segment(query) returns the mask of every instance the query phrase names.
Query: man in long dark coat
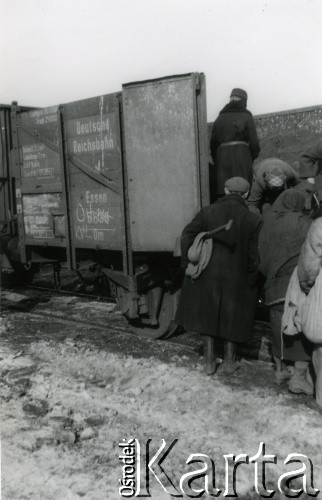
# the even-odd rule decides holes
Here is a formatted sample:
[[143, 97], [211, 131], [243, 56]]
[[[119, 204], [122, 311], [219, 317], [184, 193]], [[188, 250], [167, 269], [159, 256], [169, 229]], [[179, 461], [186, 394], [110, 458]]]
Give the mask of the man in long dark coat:
[[210, 145], [211, 154], [216, 170], [216, 177], [217, 195], [223, 195], [225, 182], [232, 177], [238, 176], [246, 178], [251, 186], [253, 175], [252, 162], [258, 157], [260, 149], [259, 142], [252, 114], [246, 109], [247, 103], [247, 94], [244, 90], [236, 88], [232, 90], [229, 103], [221, 110], [219, 116], [213, 124]]
[[222, 373], [232, 374], [238, 367], [235, 358], [236, 343], [249, 341], [253, 334], [257, 292], [256, 284], [257, 280], [258, 256], [258, 238], [261, 222], [261, 217], [249, 211], [245, 199], [249, 190], [249, 184], [245, 179], [237, 177], [226, 181], [225, 190], [226, 195], [211, 205], [202, 209], [188, 225], [183, 230], [181, 241], [183, 263], [186, 268], [188, 261], [187, 257], [189, 248], [199, 233], [212, 230], [226, 223], [232, 218], [233, 222], [231, 229], [213, 238], [213, 250], [208, 265], [196, 280], [185, 276], [175, 322], [186, 330], [199, 332], [204, 338], [205, 372], [210, 375], [216, 370], [214, 358], [214, 339], [219, 336], [225, 340], [225, 358], [220, 369]]

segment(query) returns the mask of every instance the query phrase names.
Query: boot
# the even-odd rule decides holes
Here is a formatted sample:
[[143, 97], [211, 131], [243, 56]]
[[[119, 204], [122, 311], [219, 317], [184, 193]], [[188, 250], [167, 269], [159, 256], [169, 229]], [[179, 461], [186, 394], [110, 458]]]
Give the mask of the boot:
[[313, 400], [306, 401], [306, 405], [311, 409], [316, 411], [322, 414], [322, 407], [315, 401], [317, 400], [311, 399]]
[[225, 341], [224, 348], [224, 360], [220, 368], [220, 373], [223, 375], [231, 375], [236, 372], [240, 365], [236, 362], [235, 358], [236, 352], [236, 343], [227, 341]]
[[291, 377], [291, 375], [285, 364], [286, 363], [283, 363], [281, 359], [275, 356], [274, 355], [275, 369], [275, 374], [274, 378], [275, 382], [277, 385], [281, 385], [285, 380], [289, 380]]
[[310, 384], [307, 379], [307, 373], [309, 362], [305, 361], [296, 361], [294, 367], [294, 373], [289, 383], [289, 391], [296, 394], [301, 394], [301, 393], [312, 396], [314, 391], [313, 384]]
[[216, 363], [214, 353], [214, 338], [210, 336], [203, 336], [204, 358], [204, 373], [209, 376], [215, 373], [216, 369]]

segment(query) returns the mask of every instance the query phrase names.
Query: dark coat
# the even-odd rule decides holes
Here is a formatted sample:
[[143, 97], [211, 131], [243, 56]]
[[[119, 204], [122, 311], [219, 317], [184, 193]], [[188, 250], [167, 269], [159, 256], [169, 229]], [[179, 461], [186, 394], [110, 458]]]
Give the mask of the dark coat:
[[299, 191], [291, 189], [285, 191], [280, 195], [272, 206], [272, 210], [265, 216], [264, 223], [259, 238], [260, 270], [266, 278], [265, 289], [265, 298], [267, 305], [272, 305], [278, 303], [284, 302], [289, 282], [292, 274], [298, 262], [302, 246], [304, 242], [312, 220], [303, 212], [305, 205], [305, 195]]
[[201, 210], [192, 221], [184, 229], [181, 240], [183, 264], [187, 266], [187, 252], [197, 234], [203, 231], [211, 230], [233, 219], [233, 225], [229, 232], [221, 233], [213, 238], [213, 252], [208, 265], [199, 278], [194, 281], [185, 276], [175, 321], [185, 329], [216, 337], [222, 337], [229, 341], [242, 342], [249, 340], [253, 333], [254, 319], [257, 295], [258, 237], [261, 222], [260, 217], [249, 212], [246, 202], [239, 195], [231, 194], [220, 199], [213, 204]]
[[[252, 163], [258, 156], [260, 149], [259, 142], [252, 114], [248, 111], [242, 101], [232, 101], [223, 108], [213, 125], [210, 144], [211, 154], [216, 170], [217, 194], [223, 194], [225, 181], [232, 177], [239, 176], [245, 178], [251, 184], [253, 176]], [[246, 142], [247, 144], [242, 144], [222, 146], [224, 143], [238, 141]]]

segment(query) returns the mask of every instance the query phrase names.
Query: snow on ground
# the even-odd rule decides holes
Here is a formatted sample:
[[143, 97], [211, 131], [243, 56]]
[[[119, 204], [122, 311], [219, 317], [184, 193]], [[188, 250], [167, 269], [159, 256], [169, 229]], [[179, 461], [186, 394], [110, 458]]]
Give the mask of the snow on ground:
[[[89, 327], [75, 327], [48, 321], [40, 326], [26, 314], [10, 314], [6, 329], [0, 325], [0, 372], [2, 459], [2, 498], [6, 500], [30, 499], [34, 500], [73, 499], [103, 500], [120, 498], [118, 491], [118, 481], [122, 474], [122, 464], [118, 458], [122, 439], [137, 438], [143, 446], [150, 437], [155, 451], [160, 447], [162, 438], [170, 445], [174, 439], [179, 439], [164, 463], [164, 468], [176, 485], [184, 472], [191, 470], [185, 463], [190, 453], [204, 453], [216, 462], [216, 486], [224, 490], [224, 456], [229, 453], [255, 455], [261, 442], [266, 443], [266, 453], [278, 455], [277, 465], [271, 465], [266, 476], [267, 483], [277, 489], [277, 477], [289, 469], [283, 463], [289, 453], [305, 453], [314, 463], [315, 486], [322, 488], [321, 416], [305, 406], [305, 397], [295, 398], [284, 388], [276, 388], [272, 381], [272, 365], [263, 362], [242, 360], [240, 371], [230, 379], [221, 377], [219, 372], [213, 377], [206, 377], [202, 371], [201, 359], [197, 354], [193, 357], [181, 346], [174, 348], [165, 342], [144, 342], [141, 354], [130, 355], [129, 350], [133, 337], [128, 332], [98, 346], [85, 339]], [[237, 470], [237, 487], [239, 498], [258, 498], [251, 493], [254, 488], [254, 465], [243, 464]], [[151, 478], [151, 498], [157, 500], [172, 498], [164, 492], [156, 480]], [[19, 344], [24, 332], [28, 332], [28, 342]], [[35, 333], [35, 338], [30, 337], [30, 331]], [[36, 334], [46, 330], [46, 335]]]

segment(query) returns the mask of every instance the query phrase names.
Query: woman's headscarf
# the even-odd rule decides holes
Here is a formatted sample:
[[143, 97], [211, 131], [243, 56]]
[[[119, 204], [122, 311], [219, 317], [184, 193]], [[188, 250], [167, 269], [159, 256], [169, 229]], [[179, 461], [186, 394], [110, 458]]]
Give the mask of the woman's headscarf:
[[272, 211], [276, 214], [283, 214], [289, 212], [303, 212], [305, 205], [305, 196], [302, 192], [295, 189], [288, 189], [283, 191], [275, 201], [272, 207]]

